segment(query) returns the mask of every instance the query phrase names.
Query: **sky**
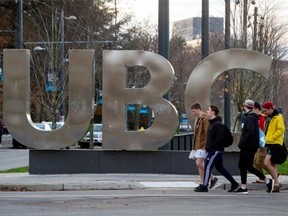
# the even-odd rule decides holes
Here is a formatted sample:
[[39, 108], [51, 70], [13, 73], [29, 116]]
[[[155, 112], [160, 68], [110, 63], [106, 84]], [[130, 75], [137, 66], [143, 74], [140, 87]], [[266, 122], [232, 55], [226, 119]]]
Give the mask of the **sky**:
[[[158, 8], [159, 0], [116, 0], [118, 9], [123, 12], [128, 13], [133, 15], [132, 23], [137, 23], [147, 21], [153, 26], [157, 27], [158, 23]], [[202, 0], [169, 0], [170, 30], [170, 34], [172, 30], [172, 26], [173, 22], [184, 19], [194, 17], [201, 17], [202, 13]], [[255, 0], [256, 4], [255, 4], [260, 12], [262, 7], [263, 8], [268, 4], [276, 5], [275, 13], [282, 24], [284, 20], [284, 22], [288, 23], [288, 0]], [[209, 15], [212, 17], [225, 17], [225, 0], [209, 0]], [[248, 15], [250, 14], [252, 16], [254, 12], [254, 7], [255, 6], [251, 5]], [[231, 4], [231, 10], [233, 10], [235, 6], [235, 0], [230, 0]], [[283, 38], [284, 41], [288, 41], [288, 32]], [[251, 0], [248, 0], [249, 4]]]
[[[158, 14], [158, 6], [159, 0], [117, 0], [118, 8], [124, 11], [134, 12], [135, 17], [136, 21], [147, 20], [153, 24], [157, 24], [158, 20], [157, 16]], [[169, 0], [170, 16], [170, 22], [178, 21], [179, 20], [193, 17], [197, 16], [201, 16], [202, 12], [201, 13], [202, 0]], [[225, 11], [225, 0], [209, 0], [209, 12], [210, 16], [219, 17], [224, 17]], [[284, 19], [288, 20], [288, 0], [265, 0], [269, 5], [269, 2], [276, 2], [280, 5], [277, 13], [279, 15]], [[258, 7], [261, 7], [263, 0], [255, 0]], [[231, 9], [234, 5], [235, 0], [231, 0]]]
[[[118, 6], [122, 9], [128, 11], [133, 11], [136, 19], [140, 21], [141, 20], [145, 19], [157, 24], [158, 4], [159, 0], [118, 0]], [[183, 19], [197, 16], [201, 16], [201, 8], [202, 0], [169, 0], [170, 16], [170, 22], [172, 22]], [[210, 0], [210, 14], [212, 9], [213, 13], [219, 15], [224, 14], [218, 8], [222, 6], [224, 7], [224, 2], [222, 3], [218, 0]]]

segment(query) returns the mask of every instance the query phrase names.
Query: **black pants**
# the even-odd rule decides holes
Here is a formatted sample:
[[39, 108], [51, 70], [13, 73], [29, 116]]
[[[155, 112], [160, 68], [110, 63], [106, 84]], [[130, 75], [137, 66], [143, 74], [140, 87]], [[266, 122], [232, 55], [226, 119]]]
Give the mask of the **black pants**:
[[253, 166], [255, 153], [257, 152], [257, 148], [255, 152], [255, 150], [248, 149], [250, 150], [240, 150], [239, 158], [239, 162], [238, 166], [240, 171], [241, 181], [242, 184], [247, 184], [247, 171], [257, 176], [259, 179], [264, 180], [265, 180], [266, 176]]
[[238, 184], [228, 171], [224, 168], [223, 163], [223, 157], [222, 159], [223, 152], [217, 151], [211, 151], [213, 152], [208, 152], [208, 154], [205, 161], [205, 169], [204, 180], [203, 184], [208, 188], [211, 172], [214, 166], [215, 166], [216, 170], [227, 179], [230, 183], [234, 185]]

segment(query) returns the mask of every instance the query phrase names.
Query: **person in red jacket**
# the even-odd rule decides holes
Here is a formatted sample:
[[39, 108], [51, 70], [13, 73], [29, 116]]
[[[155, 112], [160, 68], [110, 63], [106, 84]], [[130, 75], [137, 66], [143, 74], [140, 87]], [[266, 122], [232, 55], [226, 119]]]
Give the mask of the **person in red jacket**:
[[[259, 148], [255, 155], [254, 160], [254, 167], [258, 169], [262, 174], [264, 174], [263, 169], [265, 169], [264, 163], [266, 155], [267, 155], [267, 148], [265, 147], [263, 148]], [[261, 105], [257, 102], [255, 102], [253, 111], [258, 115], [258, 125], [260, 129], [264, 132], [265, 132], [265, 127], [266, 115], [262, 113], [261, 112]], [[263, 180], [259, 179], [252, 183], [265, 183]]]

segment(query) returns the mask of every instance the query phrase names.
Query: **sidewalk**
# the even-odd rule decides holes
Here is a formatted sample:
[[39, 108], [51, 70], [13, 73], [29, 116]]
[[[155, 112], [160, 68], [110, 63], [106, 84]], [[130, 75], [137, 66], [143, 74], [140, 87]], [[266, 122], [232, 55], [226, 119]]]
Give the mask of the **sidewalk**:
[[[156, 188], [165, 189], [169, 188], [170, 189], [192, 189], [199, 185], [199, 177], [195, 175], [177, 175], [155, 174], [76, 174], [46, 175], [30, 175], [26, 173], [17, 174], [0, 174], [0, 191], [64, 191], [75, 190], [116, 190], [139, 189], [151, 189]], [[258, 178], [252, 175], [248, 175], [248, 190], [266, 190], [266, 185], [251, 183]], [[219, 179], [215, 189], [226, 190], [230, 188], [230, 184], [223, 176], [217, 176]], [[282, 186], [281, 190], [288, 190], [288, 176], [280, 176], [279, 179], [283, 186]], [[240, 183], [240, 177], [235, 175], [235, 179]]]

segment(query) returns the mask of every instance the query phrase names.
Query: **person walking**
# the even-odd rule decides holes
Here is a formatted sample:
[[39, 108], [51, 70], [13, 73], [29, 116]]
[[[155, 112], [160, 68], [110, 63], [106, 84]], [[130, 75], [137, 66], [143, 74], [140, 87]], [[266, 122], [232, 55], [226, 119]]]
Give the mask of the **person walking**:
[[276, 109], [271, 101], [266, 101], [262, 106], [263, 110], [263, 114], [264, 113], [269, 117], [266, 124], [266, 140], [265, 145], [267, 148], [267, 154], [265, 158], [264, 164], [267, 170], [275, 181], [273, 192], [278, 192], [282, 185], [279, 182], [278, 177], [278, 173], [276, 165], [280, 163], [277, 161], [278, 157], [278, 152], [281, 151], [282, 146], [284, 141], [285, 126], [283, 117]]
[[228, 171], [224, 168], [223, 164], [223, 160], [222, 156], [224, 151], [223, 140], [225, 139], [223, 135], [224, 135], [223, 125], [222, 120], [220, 116], [218, 116], [219, 110], [217, 106], [211, 105], [210, 106], [207, 111], [207, 115], [209, 118], [209, 126], [207, 134], [207, 139], [206, 143], [205, 148], [208, 154], [207, 155], [205, 163], [204, 178], [203, 182], [200, 186], [193, 191], [198, 192], [208, 192], [208, 186], [211, 173], [213, 167], [231, 183], [231, 188], [227, 192], [231, 192], [239, 187], [239, 185]]
[[[267, 148], [265, 147], [263, 148], [258, 148], [258, 149], [254, 157], [254, 167], [258, 169], [262, 174], [264, 174], [263, 169], [265, 169], [264, 163], [267, 152]], [[258, 125], [260, 129], [264, 132], [265, 132], [265, 127], [266, 115], [261, 112], [261, 105], [257, 102], [255, 102], [253, 112], [255, 112], [258, 116]], [[263, 180], [259, 179], [252, 183], [265, 183]]]
[[246, 119], [243, 126], [241, 136], [239, 141], [238, 146], [240, 150], [239, 157], [239, 162], [238, 166], [240, 171], [241, 183], [241, 187], [234, 191], [234, 193], [243, 194], [248, 194], [247, 183], [247, 171], [257, 176], [261, 180], [266, 183], [267, 188], [267, 192], [271, 193], [273, 189], [274, 185], [274, 180], [266, 178], [266, 176], [253, 166], [254, 158], [259, 146], [259, 133], [258, 118], [257, 114], [253, 112], [254, 104], [254, 100], [246, 99], [243, 108], [245, 112]]
[[[204, 179], [204, 171], [205, 161], [207, 154], [205, 147], [207, 135], [207, 132], [209, 124], [209, 119], [206, 114], [202, 111], [201, 106], [199, 103], [194, 103], [191, 107], [191, 111], [194, 116], [196, 117], [194, 127], [193, 147], [191, 149], [195, 151], [194, 155], [196, 166], [197, 166], [200, 179], [201, 184], [202, 183]], [[216, 184], [218, 180], [219, 179], [211, 174], [210, 180], [210, 184], [209, 189], [212, 189]]]

